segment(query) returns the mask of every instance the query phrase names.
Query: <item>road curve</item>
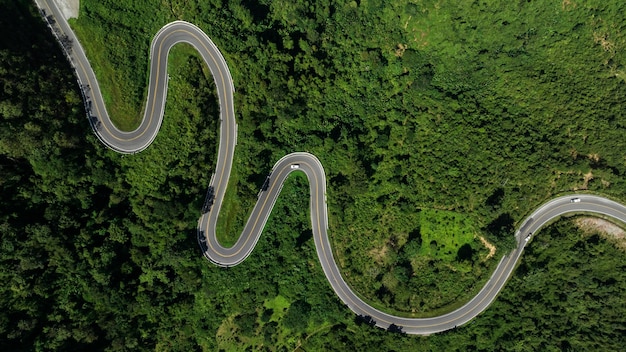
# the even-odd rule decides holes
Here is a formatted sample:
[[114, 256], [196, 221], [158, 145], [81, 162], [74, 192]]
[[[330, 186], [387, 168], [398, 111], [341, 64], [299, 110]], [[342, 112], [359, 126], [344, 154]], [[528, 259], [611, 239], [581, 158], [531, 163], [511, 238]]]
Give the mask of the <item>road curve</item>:
[[[581, 212], [594, 213], [626, 223], [626, 206], [602, 197], [583, 194], [555, 198], [542, 205], [524, 220], [515, 234], [518, 245], [516, 249], [503, 257], [491, 277], [478, 294], [462, 307], [452, 312], [432, 318], [404, 318], [385, 313], [369, 305], [356, 295], [344, 280], [334, 259], [327, 232], [328, 226], [325, 171], [321, 163], [314, 155], [307, 153], [292, 153], [282, 158], [274, 165], [262, 189], [240, 237], [234, 246], [227, 248], [220, 245], [216, 237], [216, 225], [231, 169], [237, 131], [233, 102], [234, 87], [227, 64], [219, 50], [202, 30], [188, 22], [178, 21], [165, 25], [153, 38], [150, 55], [150, 76], [147, 101], [143, 119], [139, 127], [131, 132], [120, 131], [111, 123], [94, 73], [78, 40], [52, 0], [35, 0], [56, 37], [64, 45], [65, 53], [75, 70], [82, 92], [90, 123], [99, 139], [108, 147], [121, 153], [134, 153], [146, 149], [156, 136], [161, 125], [167, 92], [167, 56], [172, 46], [182, 42], [190, 44], [198, 51], [211, 71], [215, 81], [220, 107], [220, 139], [216, 171], [211, 180], [198, 226], [198, 241], [206, 258], [216, 265], [227, 267], [236, 265], [245, 260], [254, 248], [286, 179], [291, 172], [303, 172], [309, 180], [311, 223], [316, 250], [324, 273], [335, 293], [354, 313], [364, 317], [376, 326], [410, 334], [427, 335], [451, 329], [469, 322], [487, 308], [499, 293], [512, 273], [529, 239], [542, 227], [564, 214]], [[74, 44], [68, 45], [68, 39]]]

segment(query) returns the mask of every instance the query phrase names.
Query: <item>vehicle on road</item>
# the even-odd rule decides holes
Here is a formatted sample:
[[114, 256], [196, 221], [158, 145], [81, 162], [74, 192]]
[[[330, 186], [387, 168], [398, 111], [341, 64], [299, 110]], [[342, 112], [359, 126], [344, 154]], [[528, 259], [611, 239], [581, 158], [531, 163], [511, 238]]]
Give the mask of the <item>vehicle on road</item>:
[[582, 200], [579, 198], [572, 198], [570, 202], [573, 203], [578, 203]]
[[525, 241], [526, 242], [528, 242], [532, 236], [532, 233], [530, 233], [526, 236]]
[[291, 167], [289, 168], [294, 169], [299, 169], [300, 165], [301, 164], [293, 164], [289, 166]]
[[214, 197], [215, 195], [213, 186], [209, 186], [207, 192], [204, 203], [203, 202], [202, 213], [204, 214], [209, 212], [214, 202]]
[[267, 191], [267, 190], [269, 186], [270, 176], [267, 176], [267, 177], [264, 182], [261, 188], [261, 191]]

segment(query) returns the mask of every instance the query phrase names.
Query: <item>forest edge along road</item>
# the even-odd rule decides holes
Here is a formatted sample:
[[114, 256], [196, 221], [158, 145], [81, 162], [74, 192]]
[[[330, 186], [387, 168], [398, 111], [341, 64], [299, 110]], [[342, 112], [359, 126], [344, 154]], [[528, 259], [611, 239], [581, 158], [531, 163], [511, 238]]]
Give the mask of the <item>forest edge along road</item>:
[[207, 202], [198, 223], [199, 244], [206, 258], [214, 264], [225, 267], [237, 265], [246, 259], [255, 247], [273, 207], [289, 174], [295, 171], [304, 172], [309, 181], [311, 225], [318, 257], [324, 273], [334, 292], [352, 311], [370, 324], [396, 332], [424, 335], [445, 331], [467, 323], [487, 308], [496, 297], [512, 274], [527, 243], [528, 234], [536, 235], [538, 230], [555, 219], [566, 214], [581, 212], [597, 214], [626, 223], [626, 206], [603, 197], [583, 194], [558, 197], [543, 204], [522, 222], [523, 226], [515, 232], [517, 248], [502, 258], [490, 278], [477, 295], [460, 308], [440, 316], [429, 318], [405, 318], [385, 313], [369, 305], [356, 295], [343, 279], [334, 258], [327, 232], [328, 222], [326, 199], [326, 178], [324, 168], [317, 157], [309, 153], [299, 152], [286, 155], [275, 164], [262, 189], [241, 235], [233, 247], [225, 248], [218, 243], [215, 232], [217, 220], [230, 174], [237, 135], [233, 101], [234, 87], [228, 66], [218, 48], [201, 29], [190, 23], [178, 21], [167, 24], [154, 36], [150, 51], [150, 73], [147, 101], [143, 120], [137, 129], [129, 132], [121, 131], [114, 126], [109, 117], [94, 73], [79, 42], [53, 0], [35, 0], [44, 16], [52, 16], [54, 20], [47, 23], [63, 47], [70, 62], [74, 68], [82, 91], [89, 122], [98, 138], [108, 147], [120, 153], [135, 153], [143, 150], [151, 144], [159, 130], [162, 121], [167, 90], [167, 64], [169, 49], [178, 43], [188, 43], [196, 49], [212, 73], [217, 90], [220, 109], [220, 134], [217, 163], [207, 194]]

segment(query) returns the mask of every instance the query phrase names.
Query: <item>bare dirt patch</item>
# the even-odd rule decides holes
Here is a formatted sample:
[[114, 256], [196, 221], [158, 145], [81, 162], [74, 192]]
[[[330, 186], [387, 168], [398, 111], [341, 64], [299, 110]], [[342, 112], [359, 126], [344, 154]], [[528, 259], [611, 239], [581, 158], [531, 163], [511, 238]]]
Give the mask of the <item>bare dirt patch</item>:
[[615, 244], [620, 250], [626, 251], [626, 231], [620, 227], [606, 220], [592, 217], [581, 217], [574, 221], [575, 225], [581, 229], [586, 235], [596, 234], [596, 233]]
[[386, 244], [383, 247], [379, 249], [375, 248], [369, 251], [369, 253], [372, 258], [377, 264], [381, 265], [385, 262], [389, 248]]
[[612, 53], [616, 51], [616, 47], [615, 43], [611, 40], [609, 40], [609, 35], [608, 33], [604, 33], [594, 32], [593, 35], [594, 43], [599, 44], [602, 48], [604, 51]]
[[563, 0], [562, 3], [562, 9], [565, 11], [567, 11], [571, 9], [574, 9], [578, 6], [570, 0]]
[[407, 45], [400, 43], [399, 43], [396, 48], [395, 51], [395, 56], [398, 57], [402, 57], [403, 53], [406, 51], [407, 47]]
[[587, 190], [589, 181], [593, 180], [594, 177], [591, 169], [588, 173], [583, 175], [584, 179], [583, 184], [580, 189], [585, 190]]

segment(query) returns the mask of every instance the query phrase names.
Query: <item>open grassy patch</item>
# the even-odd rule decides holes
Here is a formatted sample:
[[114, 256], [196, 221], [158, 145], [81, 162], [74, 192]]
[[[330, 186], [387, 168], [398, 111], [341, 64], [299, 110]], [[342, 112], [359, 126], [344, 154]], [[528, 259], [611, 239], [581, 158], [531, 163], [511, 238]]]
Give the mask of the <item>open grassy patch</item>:
[[268, 300], [263, 304], [267, 311], [271, 310], [272, 314], [269, 320], [278, 322], [282, 319], [285, 314], [285, 312], [290, 305], [290, 302], [284, 297], [280, 295], [276, 295], [278, 296]]
[[232, 172], [228, 182], [228, 186], [226, 191], [218, 219], [216, 229], [216, 235], [219, 243], [224, 246], [229, 247], [235, 244], [243, 228], [242, 226], [237, 226], [238, 213], [242, 211], [241, 202], [237, 194], [238, 177], [236, 172]]
[[451, 262], [457, 259], [459, 251], [465, 244], [471, 245], [474, 241], [476, 230], [475, 225], [471, 218], [464, 215], [450, 211], [445, 211], [430, 209], [424, 209], [420, 215], [420, 231], [422, 238], [422, 245], [420, 250], [420, 254], [427, 257], [439, 259], [446, 261]]
[[119, 128], [126, 131], [134, 130], [141, 121], [149, 74], [149, 49], [153, 35], [165, 24], [174, 19], [164, 8], [149, 2], [141, 3], [121, 1], [80, 1], [80, 17], [69, 22], [80, 39], [98, 80], [112, 122]]

